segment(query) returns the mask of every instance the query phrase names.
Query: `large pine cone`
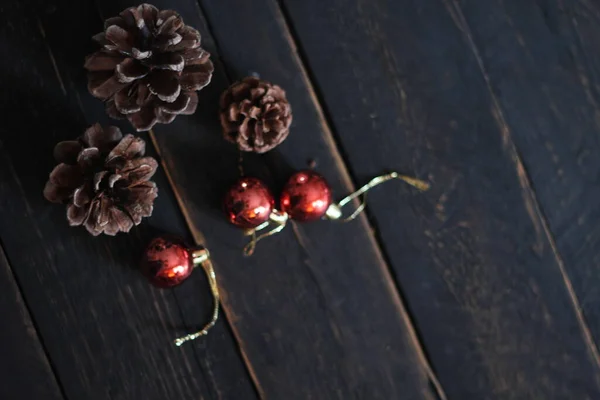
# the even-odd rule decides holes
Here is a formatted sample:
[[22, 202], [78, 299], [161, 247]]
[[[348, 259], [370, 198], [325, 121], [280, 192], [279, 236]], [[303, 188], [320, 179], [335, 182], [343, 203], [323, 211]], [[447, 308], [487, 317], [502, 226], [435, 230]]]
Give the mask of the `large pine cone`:
[[292, 121], [291, 107], [286, 98], [285, 91], [278, 86], [254, 77], [246, 77], [241, 82], [237, 82], [232, 85], [222, 94], [220, 102], [220, 118], [224, 136], [228, 140], [237, 144], [241, 150], [250, 152], [263, 153], [272, 149], [285, 140], [289, 133], [289, 128]]
[[213, 64], [209, 59], [210, 54], [200, 47], [201, 39], [198, 31], [184, 24], [182, 19], [175, 11], [169, 10], [160, 11], [152, 5], [144, 4], [124, 10], [117, 17], [106, 19], [104, 32], [94, 36], [94, 40], [103, 45], [103, 49], [87, 57], [84, 67], [88, 70], [88, 89], [92, 95], [106, 101], [107, 113], [114, 118], [127, 118], [137, 131], [149, 130], [157, 123], [169, 124], [180, 114], [188, 115], [194, 113], [198, 102], [197, 91], [209, 84], [212, 76]]
[[130, 134], [123, 137], [117, 126], [104, 129], [97, 123], [86, 131], [77, 141], [65, 141], [57, 144], [54, 151], [54, 156], [59, 163], [52, 172], [44, 190], [44, 196], [51, 202], [67, 204], [67, 218], [71, 226], [84, 225], [93, 236], [101, 234], [114, 235], [119, 232], [128, 232], [134, 224], [138, 225], [144, 217], [151, 216], [153, 209], [153, 203], [158, 191], [154, 182], [149, 181], [156, 171], [157, 161], [151, 157], [143, 157], [145, 150], [145, 141]]

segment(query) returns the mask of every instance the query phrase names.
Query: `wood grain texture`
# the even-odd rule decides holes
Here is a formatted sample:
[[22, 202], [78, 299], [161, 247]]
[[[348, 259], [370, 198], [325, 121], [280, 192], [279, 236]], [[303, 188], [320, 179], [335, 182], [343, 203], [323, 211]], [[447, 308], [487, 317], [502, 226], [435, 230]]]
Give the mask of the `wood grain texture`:
[[[600, 395], [598, 360], [557, 257], [514, 146], [508, 123], [510, 112], [503, 118], [481, 70], [478, 56], [456, 12], [455, 2], [419, 1], [373, 1], [298, 2], [282, 1], [324, 101], [338, 138], [357, 178], [362, 179], [379, 174], [384, 167], [429, 176], [434, 188], [424, 197], [408, 197], [400, 186], [388, 185], [370, 194], [369, 211], [418, 326], [434, 368], [449, 398], [506, 399], [541, 398], [545, 399], [596, 398]], [[495, 63], [499, 76], [511, 73], [512, 56], [485, 47], [481, 42], [479, 51]], [[490, 2], [468, 2], [475, 16], [486, 14], [490, 20], [502, 18], [485, 6]], [[501, 37], [485, 20], [478, 22], [480, 29], [495, 40]], [[524, 2], [511, 2], [516, 16]], [[531, 19], [522, 16], [524, 26]]]
[[[519, 5], [513, 2], [491, 2], [484, 12], [479, 2], [462, 2], [460, 9], [464, 16], [464, 22], [471, 33], [475, 47], [487, 49], [480, 52], [482, 67], [490, 82], [490, 88], [505, 115], [510, 134], [519, 149], [542, 210], [555, 237], [556, 248], [564, 263], [564, 268], [597, 347], [600, 340], [600, 276], [598, 272], [600, 245], [597, 226], [600, 222], [600, 215], [597, 211], [597, 199], [600, 195], [597, 180], [600, 169], [600, 160], [595, 156], [600, 150], [599, 132], [600, 120], [598, 75], [600, 63], [598, 52], [600, 45], [600, 7], [595, 2], [577, 1], [564, 4], [556, 1], [542, 1]], [[508, 59], [511, 64], [510, 74], [506, 72]], [[504, 54], [500, 60], [492, 54]], [[491, 34], [502, 30], [502, 35]]]
[[51, 368], [38, 335], [14, 278], [9, 264], [1, 247], [0, 248], [0, 305], [3, 327], [0, 331], [0, 352], [2, 356], [2, 362], [0, 362], [0, 374], [2, 378], [2, 385], [0, 385], [0, 398], [17, 400], [42, 398], [50, 400], [64, 399], [54, 373]]
[[[117, 0], [49, 1], [26, 0], [2, 5], [0, 109], [0, 238], [7, 258], [0, 247], [0, 310], [5, 326], [0, 334], [2, 353], [0, 399], [256, 399], [600, 399], [600, 313], [598, 221], [599, 127], [600, 6], [589, 0], [419, 0], [252, 1], [158, 0], [156, 6], [178, 10], [189, 25], [199, 28], [217, 68], [212, 84], [200, 93], [198, 112], [142, 136], [159, 150], [165, 170], [155, 176], [160, 189], [153, 217], [127, 235], [97, 238], [66, 225], [64, 208], [46, 203], [41, 194], [55, 142], [75, 137], [93, 122], [109, 123], [101, 103], [87, 94], [83, 57], [96, 49], [90, 38], [102, 29], [101, 21], [138, 2]], [[263, 156], [244, 155], [245, 173], [265, 179], [277, 193], [291, 172], [314, 160], [340, 198], [373, 176], [392, 169], [432, 180], [433, 189], [423, 195], [400, 184], [388, 183], [369, 194], [368, 216], [348, 224], [325, 222], [289, 226], [283, 233], [260, 243], [253, 258], [240, 256], [246, 238], [225, 223], [220, 208], [221, 195], [238, 176], [238, 152], [221, 138], [217, 114], [218, 97], [232, 80], [254, 73], [285, 87], [295, 115], [290, 138], [275, 151]], [[171, 340], [205, 323], [212, 306], [206, 278], [198, 272], [184, 285], [168, 292], [151, 288], [135, 269], [145, 243], [158, 232], [171, 232], [208, 245], [215, 260], [225, 314], [209, 336], [178, 349]]]
[[[216, 73], [210, 86], [201, 92], [199, 110], [193, 117], [179, 118], [171, 125], [155, 127], [155, 139], [180, 199], [181, 204], [198, 241], [206, 241], [215, 260], [225, 309], [261, 396], [274, 399], [304, 399], [308, 398], [433, 399], [437, 396], [430, 386], [427, 371], [392, 281], [370, 236], [365, 220], [345, 226], [325, 222], [293, 227], [261, 244], [254, 257], [244, 258], [241, 250], [246, 240], [238, 230], [227, 224], [220, 209], [221, 197], [238, 176], [236, 148], [221, 138], [217, 110], [219, 95], [229, 84], [218, 56], [220, 50], [212, 40], [203, 16], [194, 1], [176, 3], [165, 1], [154, 2], [158, 7], [172, 7], [182, 14], [186, 23], [200, 29], [205, 47], [212, 53], [216, 66]], [[296, 75], [290, 74], [284, 82], [295, 111], [294, 133], [279, 150], [266, 156], [244, 156], [246, 173], [264, 177], [276, 189], [282, 185], [294, 169], [305, 167], [307, 159], [314, 156], [337, 192], [346, 193], [349, 187], [337, 154], [324, 137], [323, 128], [302, 80], [288, 87]], [[259, 66], [259, 60], [272, 66], [259, 71], [266, 79], [283, 80], [291, 67], [297, 70], [289, 49], [276, 42], [262, 41], [251, 59], [254, 66]], [[268, 37], [269, 30], [276, 30], [280, 21], [274, 20], [261, 31], [253, 23], [236, 28], [236, 36]], [[217, 33], [232, 27], [223, 19], [212, 26]], [[106, 15], [116, 12], [114, 4], [110, 6], [101, 6]], [[241, 57], [230, 64], [232, 69], [247, 67], [237, 64]], [[238, 48], [242, 54], [247, 51], [243, 45]]]
[[[0, 28], [0, 56], [8, 63], [3, 63], [0, 103], [4, 118], [0, 136], [0, 236], [67, 399], [142, 399], [255, 398], [256, 394], [225, 320], [221, 321], [208, 338], [182, 348], [173, 345], [172, 339], [201, 324], [210, 312], [212, 305], [207, 284], [202, 274], [195, 275], [180, 288], [167, 291], [152, 288], [136, 270], [145, 244], [155, 233], [166, 232], [190, 236], [164, 173], [160, 170], [154, 178], [160, 189], [153, 216], [127, 235], [93, 238], [82, 229], [68, 228], [63, 207], [47, 203], [41, 195], [44, 183], [53, 166], [52, 151], [55, 142], [76, 137], [89, 125], [97, 120], [107, 123], [103, 105], [87, 93], [85, 73], [81, 67], [85, 54], [95, 49], [89, 38], [102, 29], [102, 23], [92, 2], [55, 1], [37, 9], [37, 2], [21, 2], [3, 6], [3, 16], [8, 22]], [[179, 306], [185, 302], [194, 310], [194, 318], [185, 319]], [[146, 152], [154, 154], [150, 144]]]

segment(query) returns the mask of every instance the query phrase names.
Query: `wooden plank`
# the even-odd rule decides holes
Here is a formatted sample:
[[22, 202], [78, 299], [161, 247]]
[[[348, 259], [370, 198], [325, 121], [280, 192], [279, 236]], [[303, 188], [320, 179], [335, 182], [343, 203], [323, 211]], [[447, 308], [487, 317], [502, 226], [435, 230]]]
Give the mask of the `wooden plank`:
[[[486, 83], [468, 33], [455, 12], [455, 2], [418, 1], [326, 2], [308, 0], [304, 2], [284, 1], [285, 9], [327, 107], [327, 111], [356, 177], [361, 181], [388, 168], [429, 176], [434, 185], [425, 198], [409, 196], [401, 186], [387, 185], [370, 194], [369, 210], [418, 326], [432, 363], [449, 398], [599, 398], [599, 364], [594, 346], [589, 342], [585, 322], [581, 319], [542, 220], [506, 124]], [[487, 15], [479, 24], [486, 34], [479, 42], [479, 52], [494, 62], [498, 79], [513, 71], [511, 55], [486, 47], [487, 41], [501, 40], [504, 27], [486, 30], [488, 21], [502, 18], [485, 6], [491, 2], [471, 2], [467, 5], [478, 8], [471, 19]], [[512, 2], [515, 18], [523, 2]], [[519, 17], [524, 27], [531, 21], [525, 14]], [[520, 85], [513, 86], [515, 96], [523, 96]], [[531, 38], [531, 47], [537, 46], [539, 37]], [[253, 27], [265, 23], [252, 19]]]
[[[237, 150], [221, 138], [217, 114], [219, 95], [228, 85], [218, 54], [197, 4], [191, 0], [183, 2], [157, 1], [154, 5], [176, 9], [188, 24], [200, 29], [204, 42], [216, 62], [216, 73], [210, 86], [201, 92], [199, 110], [193, 117], [177, 118], [172, 125], [155, 127], [155, 138], [196, 239], [206, 239], [214, 258], [224, 297], [223, 304], [262, 397], [275, 399], [336, 398], [361, 398], [384, 399], [398, 398], [433, 399], [436, 395], [430, 385], [427, 367], [390, 277], [363, 219], [352, 225], [316, 224], [294, 227], [262, 244], [253, 258], [243, 258], [241, 250], [246, 240], [239, 231], [226, 223], [220, 211], [220, 200], [228, 186], [237, 178]], [[264, 157], [245, 157], [245, 166], [248, 172], [264, 177], [276, 187], [283, 183], [292, 169], [304, 167], [308, 157], [316, 156], [335, 189], [341, 193], [350, 189], [338, 156], [321, 133], [322, 128], [300, 82], [297, 87], [287, 87], [296, 115], [295, 132], [280, 150]], [[264, 63], [275, 63], [280, 52], [289, 57], [289, 50], [264, 40], [254, 57], [264, 57]], [[118, 12], [125, 2], [98, 5], [105, 16]], [[237, 31], [240, 36], [248, 34], [258, 27], [247, 23]], [[285, 65], [277, 73], [285, 75]], [[240, 52], [248, 51], [240, 45]]]
[[[459, 11], [464, 15], [463, 24], [473, 37], [473, 47], [478, 48], [484, 43], [488, 51], [480, 53], [482, 68], [488, 79], [490, 88], [506, 117], [508, 132], [517, 145], [544, 215], [556, 241], [556, 250], [564, 262], [565, 281], [571, 284], [597, 348], [600, 338], [600, 278], [597, 273], [600, 245], [597, 227], [600, 223], [600, 214], [596, 211], [600, 190], [596, 182], [600, 169], [600, 160], [595, 156], [600, 150], [598, 131], [600, 125], [597, 75], [599, 70], [600, 28], [598, 24], [600, 9], [597, 4], [585, 1], [574, 1], [567, 8], [554, 0], [534, 3], [510, 3], [491, 2], [484, 13], [478, 2], [465, 2]], [[494, 54], [502, 54], [510, 61], [511, 73], [506, 75], [506, 64], [498, 63]]]
[[[184, 348], [174, 347], [172, 339], [204, 322], [212, 307], [208, 287], [201, 273], [183, 286], [172, 291], [153, 289], [136, 270], [145, 243], [158, 232], [168, 232], [190, 236], [163, 171], [154, 176], [160, 190], [153, 216], [126, 236], [92, 238], [84, 230], [67, 227], [64, 208], [45, 202], [41, 192], [49, 171], [53, 168], [52, 148], [57, 141], [74, 138], [95, 120], [107, 123], [102, 104], [87, 94], [85, 72], [82, 67], [84, 55], [93, 49], [90, 37], [103, 28], [93, 3], [57, 1], [40, 8], [38, 16], [30, 11], [38, 5], [33, 2], [19, 2], [3, 7], [3, 15], [8, 22], [0, 32], [4, 45], [1, 49], [4, 76], [0, 100], [4, 118], [0, 139], [0, 235], [48, 353], [67, 397], [75, 399], [190, 398], [255, 398], [256, 394], [225, 320], [221, 321], [209, 337]], [[189, 303], [187, 316], [183, 318], [178, 304]]]
[[[42, 398], [50, 400], [64, 399], [38, 336], [37, 331], [31, 320], [29, 313], [16, 283], [9, 264], [1, 247], [0, 248], [0, 309], [2, 310], [3, 328], [0, 332], [0, 351], [2, 355], [2, 361], [0, 365], [0, 374], [3, 378], [3, 382], [0, 386], [0, 398], [7, 399], [31, 399]], [[35, 382], [34, 386], [31, 382]]]

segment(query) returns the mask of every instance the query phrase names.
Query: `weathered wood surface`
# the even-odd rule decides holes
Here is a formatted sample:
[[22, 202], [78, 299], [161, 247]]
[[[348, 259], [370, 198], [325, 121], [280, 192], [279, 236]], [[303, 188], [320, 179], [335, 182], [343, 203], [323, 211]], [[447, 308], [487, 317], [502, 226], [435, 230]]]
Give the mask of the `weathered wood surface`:
[[[514, 89], [517, 97], [521, 87], [517, 81], [510, 82], [511, 72], [517, 70], [508, 54], [485, 47], [486, 40], [477, 41], [465, 20], [465, 12], [489, 40], [500, 41], [503, 35], [511, 35], [509, 25], [497, 30], [489, 21], [500, 17], [498, 2], [381, 1], [365, 3], [359, 1], [305, 2], [284, 1], [286, 12], [322, 97], [340, 143], [356, 177], [364, 179], [386, 168], [412, 171], [429, 176], [434, 186], [422, 202], [422, 197], [406, 199], [401, 188], [389, 185], [371, 194], [369, 210], [438, 377], [449, 398], [596, 398], [600, 395], [598, 357], [561, 262], [555, 251], [510, 132], [511, 127], [490, 86], [489, 77], [480, 62], [483, 53], [498, 70], [497, 80]], [[510, 2], [515, 15], [530, 8], [529, 2]], [[531, 19], [521, 15], [525, 27]]]
[[[3, 369], [14, 377], [0, 388], [1, 398], [134, 399], [253, 399], [600, 399], [600, 373], [597, 343], [600, 339], [597, 219], [598, 84], [597, 79], [600, 7], [589, 1], [373, 0], [296, 1], [160, 0], [157, 7], [174, 9], [203, 34], [204, 45], [213, 55], [216, 71], [210, 86], [201, 92], [198, 112], [143, 136], [160, 154], [164, 169], [155, 176], [160, 189], [153, 216], [129, 235], [97, 239], [67, 225], [62, 207], [46, 203], [40, 193], [53, 164], [52, 147], [57, 141], [75, 137], [93, 122], [110, 123], [101, 103], [87, 94], [83, 58], [96, 48], [89, 38], [102, 29], [102, 20], [137, 2], [123, 1], [25, 1], [2, 6], [0, 36], [3, 75], [0, 105], [4, 119], [0, 134], [0, 239], [10, 265], [0, 252], [0, 311], [9, 327], [2, 332]], [[349, 224], [322, 222], [287, 227], [283, 233], [260, 243], [253, 258], [242, 257], [243, 235], [223, 220], [219, 204], [224, 191], [238, 176], [238, 152], [219, 135], [218, 96], [231, 82], [253, 72], [284, 87], [295, 112], [292, 133], [284, 145], [264, 156], [244, 155], [245, 173], [265, 178], [277, 193], [291, 172], [313, 161], [340, 197], [382, 171], [397, 170], [431, 180], [433, 188], [420, 194], [401, 184], [388, 183], [369, 194], [368, 214]], [[170, 339], [204, 323], [212, 302], [202, 273], [177, 289], [165, 291], [150, 288], [135, 268], [144, 244], [158, 232], [176, 233], [211, 248], [223, 297], [224, 316], [209, 336], [177, 349]]]
[[[600, 222], [598, 210], [600, 158], [595, 155], [600, 153], [599, 130], [600, 126], [598, 69], [600, 65], [598, 49], [600, 45], [600, 4], [587, 1], [576, 1], [565, 4], [555, 1], [546, 1], [519, 6], [515, 3], [490, 2], [489, 7], [484, 10], [479, 2], [464, 2], [462, 9], [464, 24], [469, 27], [475, 48], [479, 48], [480, 59], [490, 85], [490, 92], [498, 100], [499, 109], [505, 116], [507, 131], [519, 150], [542, 212], [557, 246], [553, 249], [561, 259], [597, 347], [600, 342], [600, 291], [598, 267], [600, 263], [597, 227]], [[507, 32], [499, 37], [490, 32], [499, 30]], [[505, 68], [508, 59], [513, 65], [510, 71]], [[502, 54], [502, 60], [492, 55]]]
[[7, 399], [13, 398], [16, 393], [24, 399], [44, 398], [50, 400], [62, 400], [64, 397], [45, 353], [45, 349], [41, 343], [13, 275], [9, 264], [1, 247], [0, 248], [0, 307], [3, 319], [3, 327], [0, 331], [0, 353], [2, 357], [0, 364], [0, 374], [2, 378], [2, 385], [0, 385], [0, 398]]

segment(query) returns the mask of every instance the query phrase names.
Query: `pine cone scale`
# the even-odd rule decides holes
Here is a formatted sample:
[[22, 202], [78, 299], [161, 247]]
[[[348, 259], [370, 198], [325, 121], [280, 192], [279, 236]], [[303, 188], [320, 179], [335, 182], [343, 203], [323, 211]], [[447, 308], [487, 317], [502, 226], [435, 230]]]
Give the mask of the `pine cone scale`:
[[67, 208], [67, 219], [70, 226], [77, 226], [82, 225], [88, 216], [88, 210], [84, 208], [78, 207], [74, 204], [70, 204]]
[[148, 87], [151, 93], [155, 95], [160, 99], [169, 103], [174, 102], [179, 96], [181, 92], [181, 88], [180, 81], [177, 74], [175, 72], [167, 70], [155, 70], [150, 77], [148, 84]]
[[106, 112], [108, 116], [114, 119], [123, 119], [127, 118], [127, 115], [120, 112], [118, 110], [116, 106], [115, 101], [114, 99], [110, 99], [106, 101]]
[[65, 141], [59, 143], [54, 150], [54, 157], [59, 163], [72, 164], [76, 164], [79, 152], [83, 149], [80, 143], [76, 141]]
[[81, 171], [79, 167], [75, 165], [70, 165], [62, 163], [56, 166], [53, 170], [50, 175], [50, 182], [59, 187], [74, 189], [81, 184], [83, 179]]
[[79, 187], [74, 191], [73, 198], [73, 204], [77, 207], [83, 207], [91, 201], [90, 189], [88, 183], [84, 183], [83, 185]]
[[115, 127], [110, 127], [103, 129], [99, 124], [95, 124], [86, 130], [81, 140], [82, 140], [85, 145], [89, 147], [96, 147], [103, 153], [110, 151], [123, 137], [121, 131]]
[[107, 235], [114, 235], [120, 231], [125, 232], [129, 232], [132, 227], [133, 227], [134, 223], [130, 216], [117, 208], [113, 207], [109, 210], [110, 216], [110, 223], [106, 225], [104, 229]]
[[197, 48], [192, 48], [186, 49], [183, 53], [184, 60], [187, 65], [191, 65], [195, 63], [201, 64], [207, 62], [210, 56], [208, 52], [198, 46]]
[[177, 72], [181, 72], [183, 70], [185, 63], [185, 59], [182, 54], [174, 53], [164, 53], [154, 57], [153, 62], [155, 63], [154, 67], [158, 69], [162, 69], [169, 70]]
[[164, 22], [159, 25], [158, 30], [158, 35], [172, 35], [183, 26], [183, 21], [178, 15], [174, 14], [167, 18]]
[[111, 50], [116, 50], [116, 47], [110, 42], [106, 39], [106, 37], [105, 32], [102, 32], [92, 36], [92, 40], [99, 44], [100, 45], [104, 48], [110, 51]]
[[170, 113], [165, 111], [164, 110], [160, 108], [156, 110], [157, 121], [161, 123], [167, 124], [170, 123], [176, 118], [177, 114]]
[[97, 236], [101, 234], [103, 230], [99, 223], [100, 215], [100, 200], [96, 200], [91, 203], [88, 214], [83, 223], [86, 228], [93, 236]]
[[201, 63], [192, 63], [184, 68], [181, 75], [180, 82], [183, 89], [187, 91], [196, 91], [202, 89], [210, 83], [214, 69], [212, 62], [208, 61]]
[[130, 83], [134, 81], [138, 80], [148, 75], [150, 71], [146, 66], [138, 62], [131, 58], [127, 58], [115, 67], [115, 75], [118, 81], [122, 83]]
[[114, 70], [119, 64], [123, 62], [126, 58], [117, 52], [110, 52], [106, 50], [100, 50], [86, 57], [86, 60], [84, 66], [85, 69], [91, 72], [107, 71], [109, 72]]
[[99, 191], [100, 189], [100, 185], [104, 178], [109, 172], [105, 170], [103, 171], [101, 171], [95, 174], [93, 180], [93, 186], [95, 191]]
[[183, 112], [188, 106], [191, 100], [191, 97], [188, 92], [185, 92], [177, 98], [174, 102], [170, 103], [162, 103], [158, 106], [162, 111], [167, 113], [176, 114]]
[[145, 152], [145, 141], [138, 137], [128, 134], [111, 150], [107, 157], [107, 164], [112, 165], [116, 160], [123, 159], [131, 159], [143, 156]]
[[150, 129], [157, 123], [158, 117], [155, 110], [147, 107], [146, 108], [142, 108], [139, 112], [127, 115], [128, 119], [135, 128], [139, 131], [145, 131]]
[[77, 163], [81, 168], [84, 172], [89, 169], [93, 168], [102, 162], [99, 149], [95, 147], [91, 147], [82, 150], [79, 154], [77, 159]]
[[49, 201], [53, 203], [64, 203], [72, 193], [72, 189], [67, 187], [60, 187], [53, 183], [48, 181], [45, 186], [43, 193], [45, 198]]
[[128, 187], [134, 187], [141, 183], [149, 180], [153, 176], [159, 164], [152, 157], [146, 157], [130, 161], [128, 161], [120, 172], [120, 179], [125, 179], [128, 183]]
[[120, 174], [113, 174], [109, 176], [108, 181], [108, 185], [107, 183], [108, 188], [112, 189], [115, 188], [115, 183], [121, 180], [124, 177]]
[[201, 38], [200, 33], [196, 30], [190, 27], [186, 26], [180, 30], [180, 34], [182, 38], [180, 42], [171, 46], [168, 50], [173, 52], [177, 51], [181, 51], [185, 52], [189, 49], [194, 49], [199, 47], [201, 42]]
[[154, 29], [154, 24], [156, 20], [158, 13], [158, 9], [150, 4], [143, 4], [136, 9], [132, 9], [132, 13], [136, 19], [136, 23], [140, 26], [144, 26], [151, 31]]
[[117, 50], [124, 54], [131, 55], [134, 42], [134, 37], [124, 29], [117, 25], [113, 25], [106, 28], [105, 39], [113, 43]]
[[100, 99], [105, 100], [113, 96], [122, 89], [127, 86], [127, 83], [119, 82], [116, 76], [112, 75], [107, 78], [105, 78], [100, 75], [96, 75], [90, 80], [88, 84], [88, 88], [91, 94], [96, 97]]
[[186, 92], [189, 96], [189, 101], [185, 109], [178, 114], [185, 115], [190, 115], [194, 113], [196, 111], [198, 103], [198, 97], [197, 93], [192, 91], [193, 92]]
[[114, 98], [114, 102], [115, 106], [119, 109], [121, 113], [126, 115], [135, 113], [141, 111], [141, 106], [136, 98], [131, 97], [128, 89], [123, 89], [115, 94]]

